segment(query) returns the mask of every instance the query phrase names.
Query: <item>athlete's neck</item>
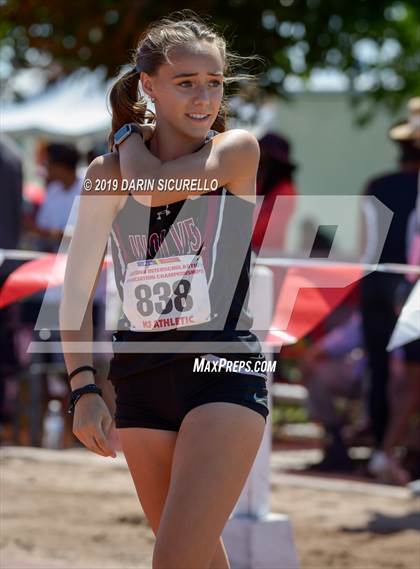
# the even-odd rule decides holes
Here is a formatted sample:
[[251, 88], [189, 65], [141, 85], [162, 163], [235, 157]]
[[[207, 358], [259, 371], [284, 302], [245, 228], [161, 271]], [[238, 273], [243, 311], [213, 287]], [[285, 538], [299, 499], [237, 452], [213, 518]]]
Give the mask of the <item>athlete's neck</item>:
[[200, 148], [204, 142], [205, 136], [201, 139], [193, 138], [189, 138], [174, 129], [169, 125], [165, 125], [164, 128], [157, 123], [154, 134], [149, 144], [149, 151], [163, 162], [170, 161], [185, 155], [190, 154]]

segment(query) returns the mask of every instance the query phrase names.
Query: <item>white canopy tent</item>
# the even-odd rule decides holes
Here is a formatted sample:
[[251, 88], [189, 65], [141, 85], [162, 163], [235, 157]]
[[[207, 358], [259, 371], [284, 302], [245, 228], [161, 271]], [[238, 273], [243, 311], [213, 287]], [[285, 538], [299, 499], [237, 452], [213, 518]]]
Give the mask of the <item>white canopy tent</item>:
[[43, 135], [47, 137], [57, 137], [71, 139], [79, 139], [80, 137], [103, 138], [109, 129], [111, 120], [106, 101], [112, 81], [106, 81], [103, 69], [99, 68], [92, 72], [86, 69], [80, 69], [69, 76], [64, 78], [38, 95], [27, 99], [23, 102], [2, 105], [1, 122], [2, 131], [16, 138], [23, 134], [28, 135]]

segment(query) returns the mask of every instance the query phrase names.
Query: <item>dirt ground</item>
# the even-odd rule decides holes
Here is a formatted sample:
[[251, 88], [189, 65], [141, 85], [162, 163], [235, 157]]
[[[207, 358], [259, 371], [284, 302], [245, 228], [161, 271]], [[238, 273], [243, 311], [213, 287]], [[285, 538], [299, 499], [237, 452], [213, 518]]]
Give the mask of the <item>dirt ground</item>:
[[[0, 569], [119, 569], [150, 568], [154, 538], [138, 501], [123, 455], [114, 460], [97, 456], [84, 449], [57, 451], [19, 447], [5, 447], [0, 450], [1, 461], [0, 496], [1, 501], [0, 540]], [[420, 568], [419, 499], [414, 499], [406, 489], [382, 487], [351, 483], [286, 474], [277, 469], [283, 464], [288, 464], [287, 452], [273, 454], [271, 511], [289, 514], [302, 569], [416, 569]]]

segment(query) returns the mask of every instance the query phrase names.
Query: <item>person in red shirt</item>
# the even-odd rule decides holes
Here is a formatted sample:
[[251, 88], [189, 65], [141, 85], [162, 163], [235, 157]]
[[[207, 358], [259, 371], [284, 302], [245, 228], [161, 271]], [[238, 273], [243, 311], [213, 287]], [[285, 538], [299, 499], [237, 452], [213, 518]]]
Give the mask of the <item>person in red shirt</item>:
[[[291, 145], [283, 136], [273, 133], [267, 133], [259, 142], [261, 155], [257, 178], [257, 195], [265, 196], [253, 232], [252, 244], [254, 251], [258, 252], [264, 242], [264, 248], [274, 249], [278, 252], [284, 248], [288, 223], [295, 209], [295, 196], [297, 192], [292, 175], [297, 166], [290, 158]], [[280, 196], [290, 196], [274, 214], [276, 216], [275, 223], [264, 239], [267, 227], [271, 217], [276, 198]]]

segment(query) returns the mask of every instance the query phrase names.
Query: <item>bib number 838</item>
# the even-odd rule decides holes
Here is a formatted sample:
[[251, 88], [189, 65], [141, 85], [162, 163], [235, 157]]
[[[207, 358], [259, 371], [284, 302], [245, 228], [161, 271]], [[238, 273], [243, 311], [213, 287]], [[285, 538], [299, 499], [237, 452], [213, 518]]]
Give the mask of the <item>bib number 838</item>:
[[[166, 282], [156, 282], [152, 288], [146, 284], [141, 284], [136, 287], [134, 292], [137, 300], [137, 308], [140, 314], [146, 317], [151, 315], [155, 311], [160, 314], [169, 314], [174, 308], [179, 312], [186, 312], [192, 309], [193, 305], [193, 297], [189, 294], [192, 283], [184, 278], [173, 283], [172, 286]], [[153, 301], [153, 297], [158, 296], [158, 301]]]

